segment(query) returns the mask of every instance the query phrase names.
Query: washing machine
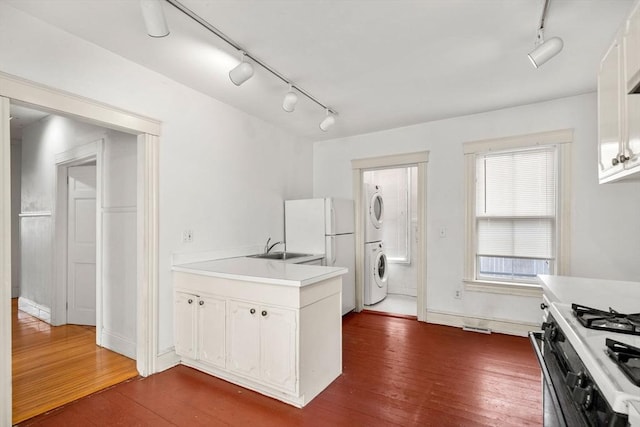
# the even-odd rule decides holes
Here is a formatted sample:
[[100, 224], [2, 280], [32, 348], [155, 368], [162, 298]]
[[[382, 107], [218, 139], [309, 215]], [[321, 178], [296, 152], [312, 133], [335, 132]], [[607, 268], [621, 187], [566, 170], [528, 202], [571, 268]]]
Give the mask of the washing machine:
[[382, 227], [384, 216], [384, 204], [380, 186], [372, 184], [367, 184], [365, 194], [365, 206], [367, 210], [365, 224], [365, 242], [368, 243], [382, 241]]
[[388, 288], [388, 270], [387, 259], [382, 242], [365, 243], [365, 264], [364, 287], [364, 305], [372, 305], [382, 300], [387, 296]]

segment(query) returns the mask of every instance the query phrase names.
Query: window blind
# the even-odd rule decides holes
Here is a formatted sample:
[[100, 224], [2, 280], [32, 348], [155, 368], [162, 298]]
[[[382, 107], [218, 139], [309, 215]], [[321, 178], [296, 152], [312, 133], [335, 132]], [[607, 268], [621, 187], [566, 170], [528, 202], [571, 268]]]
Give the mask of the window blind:
[[511, 152], [476, 155], [476, 205], [477, 255], [545, 259], [553, 259], [556, 206], [556, 159], [555, 146]]

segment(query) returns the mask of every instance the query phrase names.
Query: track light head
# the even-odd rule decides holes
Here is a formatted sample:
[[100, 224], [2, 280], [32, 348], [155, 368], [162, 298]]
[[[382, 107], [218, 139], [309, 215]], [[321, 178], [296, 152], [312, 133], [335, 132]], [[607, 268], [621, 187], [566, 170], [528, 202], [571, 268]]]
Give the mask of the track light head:
[[563, 40], [557, 37], [553, 37], [541, 43], [532, 51], [527, 55], [535, 68], [537, 68], [559, 53], [563, 47]]
[[229, 77], [232, 82], [237, 86], [241, 85], [253, 76], [254, 72], [253, 66], [249, 63], [244, 61], [245, 57], [245, 53], [241, 51], [242, 57], [241, 62], [229, 72]]
[[141, 0], [140, 3], [143, 17], [148, 35], [157, 38], [164, 37], [169, 35], [169, 30], [162, 6], [161, 0]]
[[334, 125], [335, 121], [335, 114], [331, 113], [329, 109], [326, 109], [326, 117], [320, 122], [319, 126], [322, 131], [327, 132], [330, 127]]
[[293, 91], [292, 86], [293, 85], [289, 84], [289, 90], [285, 95], [282, 106], [283, 110], [287, 112], [293, 112], [295, 109], [296, 103], [297, 105], [298, 98], [297, 94]]

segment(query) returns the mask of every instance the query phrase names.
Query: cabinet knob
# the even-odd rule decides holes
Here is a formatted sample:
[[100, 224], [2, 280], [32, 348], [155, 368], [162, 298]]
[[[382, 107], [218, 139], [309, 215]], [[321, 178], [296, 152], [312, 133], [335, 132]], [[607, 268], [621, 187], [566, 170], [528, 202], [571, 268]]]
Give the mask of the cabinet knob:
[[628, 156], [623, 153], [621, 153], [618, 157], [618, 159], [620, 163], [624, 163], [630, 159], [629, 156]]
[[188, 304], [192, 304], [193, 303], [193, 299], [189, 298], [191, 299], [188, 299]]
[[548, 307], [548, 305], [547, 304], [543, 302], [543, 303], [540, 304], [540, 309], [543, 310], [547, 309]]
[[617, 166], [615, 165], [619, 164], [619, 161], [617, 157], [613, 157], [615, 158], [612, 158], [611, 162], [613, 166]]
[[250, 311], [251, 314], [255, 314], [256, 311], [255, 308], [251, 308]]
[[200, 300], [199, 303], [200, 306], [204, 305], [204, 301], [202, 300]]
[[267, 316], [267, 311], [265, 310], [264, 309], [261, 313], [262, 316]]

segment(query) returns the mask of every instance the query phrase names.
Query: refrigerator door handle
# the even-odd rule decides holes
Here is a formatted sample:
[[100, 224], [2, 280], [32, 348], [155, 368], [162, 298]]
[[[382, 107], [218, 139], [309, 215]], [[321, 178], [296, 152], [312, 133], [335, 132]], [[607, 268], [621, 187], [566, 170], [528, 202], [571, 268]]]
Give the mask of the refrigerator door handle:
[[334, 234], [337, 232], [336, 229], [336, 223], [335, 210], [333, 206], [331, 206], [331, 225], [330, 223], [331, 228], [330, 230], [330, 234]]
[[334, 266], [336, 261], [336, 248], [335, 241], [336, 237], [335, 236], [331, 236], [331, 266]]

